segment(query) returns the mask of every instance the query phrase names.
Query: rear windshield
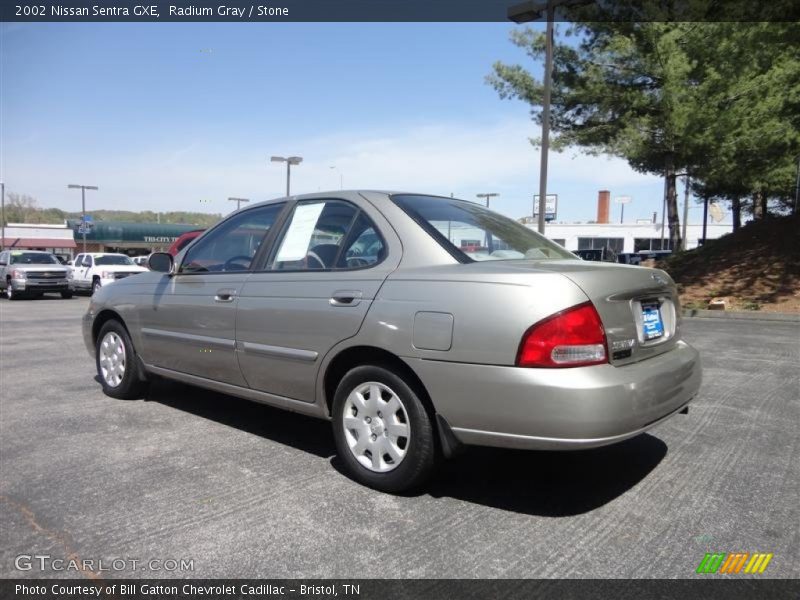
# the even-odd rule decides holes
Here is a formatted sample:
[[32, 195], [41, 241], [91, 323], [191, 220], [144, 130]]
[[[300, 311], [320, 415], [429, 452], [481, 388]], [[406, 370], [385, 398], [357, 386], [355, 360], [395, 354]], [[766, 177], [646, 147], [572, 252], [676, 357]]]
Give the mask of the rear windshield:
[[100, 256], [95, 258], [95, 265], [133, 265], [132, 261], [129, 257], [122, 255], [107, 255], [105, 256]]
[[59, 263], [55, 256], [51, 254], [42, 252], [12, 252], [10, 258], [10, 264], [59, 264]]
[[461, 200], [421, 195], [393, 195], [391, 199], [416, 221], [456, 258], [462, 262], [497, 260], [576, 259], [575, 255], [541, 235], [513, 220], [474, 203]]

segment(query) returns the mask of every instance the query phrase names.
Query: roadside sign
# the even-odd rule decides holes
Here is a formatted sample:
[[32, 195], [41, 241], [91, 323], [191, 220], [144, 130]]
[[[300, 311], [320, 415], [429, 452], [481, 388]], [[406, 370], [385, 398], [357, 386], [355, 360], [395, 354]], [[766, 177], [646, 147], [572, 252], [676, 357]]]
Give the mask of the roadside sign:
[[[545, 201], [545, 221], [552, 221], [556, 219], [557, 213], [557, 206], [558, 196], [555, 194], [547, 194]], [[533, 198], [533, 215], [534, 219], [538, 219], [539, 209], [539, 195], [535, 194]]]

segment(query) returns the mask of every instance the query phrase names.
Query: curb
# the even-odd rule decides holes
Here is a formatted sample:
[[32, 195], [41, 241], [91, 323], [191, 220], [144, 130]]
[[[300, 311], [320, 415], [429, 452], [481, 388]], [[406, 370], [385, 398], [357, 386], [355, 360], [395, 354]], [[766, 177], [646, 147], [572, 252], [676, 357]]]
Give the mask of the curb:
[[695, 309], [687, 309], [683, 311], [683, 316], [689, 318], [712, 318], [734, 320], [757, 320], [768, 321], [791, 322], [796, 322], [800, 323], [800, 314], [786, 313], [775, 313], [752, 311], [753, 312], [713, 310]]

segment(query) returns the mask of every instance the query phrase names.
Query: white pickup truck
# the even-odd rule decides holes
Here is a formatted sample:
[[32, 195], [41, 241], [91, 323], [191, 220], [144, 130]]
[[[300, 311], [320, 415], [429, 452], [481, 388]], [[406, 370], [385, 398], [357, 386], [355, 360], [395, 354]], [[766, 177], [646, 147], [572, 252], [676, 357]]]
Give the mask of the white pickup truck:
[[73, 291], [89, 291], [93, 293], [99, 287], [129, 276], [148, 271], [148, 269], [135, 265], [129, 257], [123, 254], [109, 253], [83, 253], [77, 255], [73, 262], [70, 280], [70, 286]]

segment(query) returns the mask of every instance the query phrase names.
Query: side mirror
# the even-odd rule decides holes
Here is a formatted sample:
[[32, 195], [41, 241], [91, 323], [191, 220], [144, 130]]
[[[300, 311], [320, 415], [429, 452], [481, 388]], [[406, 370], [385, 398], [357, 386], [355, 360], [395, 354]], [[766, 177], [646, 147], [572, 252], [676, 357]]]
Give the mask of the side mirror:
[[174, 259], [169, 253], [163, 252], [153, 252], [148, 259], [148, 266], [150, 270], [165, 273], [171, 273], [174, 265]]

